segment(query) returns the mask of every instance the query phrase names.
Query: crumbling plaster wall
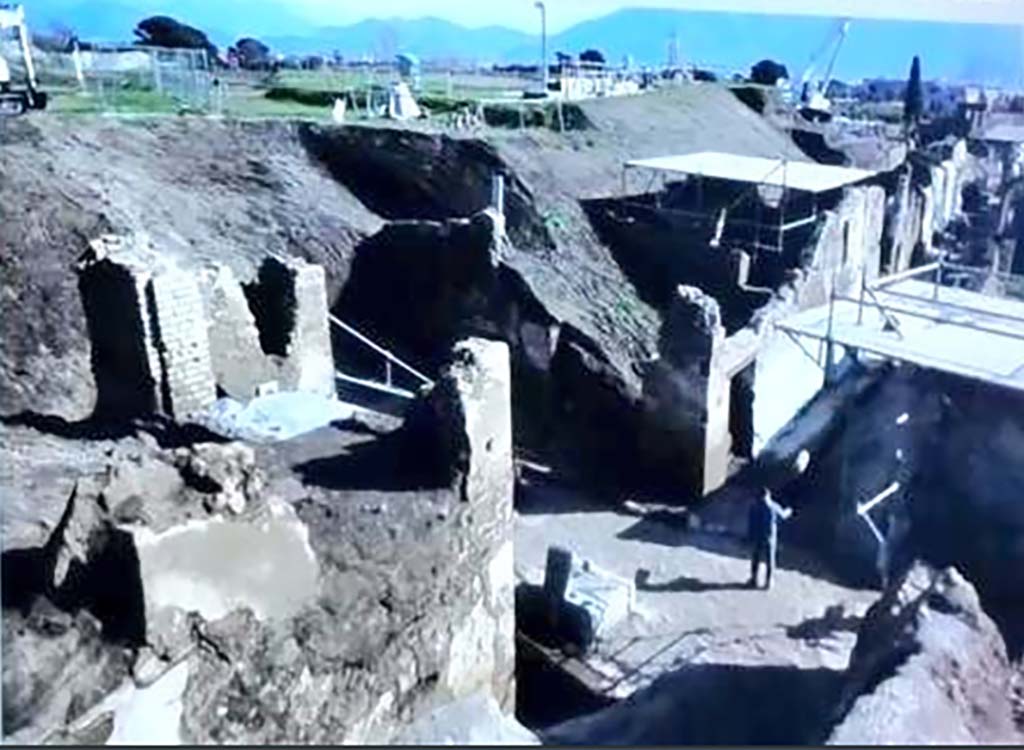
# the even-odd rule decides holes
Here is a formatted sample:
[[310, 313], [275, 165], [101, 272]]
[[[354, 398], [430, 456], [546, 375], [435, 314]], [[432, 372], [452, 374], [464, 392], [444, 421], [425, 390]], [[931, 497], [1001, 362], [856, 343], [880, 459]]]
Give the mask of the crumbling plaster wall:
[[917, 257], [930, 255], [934, 250], [935, 236], [943, 234], [963, 213], [963, 188], [979, 174], [979, 160], [969, 154], [965, 140], [952, 145], [938, 148], [939, 156], [918, 154], [886, 177], [892, 184], [892, 191], [888, 202], [885, 235], [885, 273], [896, 273], [909, 269]]
[[[949, 150], [948, 156], [940, 163], [930, 168], [930, 194], [933, 207], [931, 224], [924, 227], [932, 233], [941, 232], [959, 215], [963, 208], [962, 193], [970, 165], [970, 159], [966, 142], [961, 140], [956, 142]], [[922, 237], [926, 242], [930, 245], [930, 239]]]
[[[774, 327], [773, 323], [800, 311], [829, 304], [830, 295], [857, 295], [863, 278], [869, 281], [878, 278], [881, 261], [881, 242], [885, 217], [885, 191], [877, 186], [851, 188], [834, 210], [829, 212], [808, 254], [808, 266], [792, 275], [790, 284], [780, 290], [778, 299], [758, 313], [749, 329], [730, 339], [729, 346], [756, 351], [753, 410], [754, 456], [815, 396], [824, 383], [824, 371], [811, 357], [817, 357], [824, 364], [823, 352], [817, 342], [801, 340], [804, 349], [785, 334]], [[845, 354], [838, 346], [835, 356], [838, 363]]]

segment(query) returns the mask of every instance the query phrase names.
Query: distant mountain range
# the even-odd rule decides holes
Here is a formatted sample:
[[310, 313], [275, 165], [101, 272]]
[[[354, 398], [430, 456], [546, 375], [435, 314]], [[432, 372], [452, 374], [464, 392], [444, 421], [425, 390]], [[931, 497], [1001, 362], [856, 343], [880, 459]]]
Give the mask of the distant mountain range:
[[[283, 54], [340, 52], [349, 58], [407, 51], [428, 59], [455, 58], [486, 63], [529, 62], [539, 58], [540, 37], [502, 27], [466, 28], [439, 18], [368, 20], [346, 26], [320, 27], [291, 12], [281, 0], [178, 0], [131, 6], [112, 0], [38, 0], [29, 6], [30, 21], [37, 30], [58, 22], [75, 29], [85, 39], [109, 41], [129, 40], [136, 22], [149, 15], [163, 13], [205, 30], [213, 42], [224, 47], [244, 35], [256, 36]], [[678, 11], [634, 8], [584, 22], [551, 37], [548, 49], [575, 54], [595, 46], [616, 64], [628, 55], [638, 64], [662, 64], [667, 60], [670, 40], [675, 34], [681, 60], [746, 72], [752, 63], [767, 57], [786, 63], [793, 78], [799, 76], [836, 27], [835, 19], [813, 17]], [[920, 54], [926, 78], [1007, 86], [1024, 86], [1024, 37], [1018, 27], [872, 20], [855, 20], [837, 62], [836, 76], [847, 81], [871, 77], [906, 77], [913, 55]]]

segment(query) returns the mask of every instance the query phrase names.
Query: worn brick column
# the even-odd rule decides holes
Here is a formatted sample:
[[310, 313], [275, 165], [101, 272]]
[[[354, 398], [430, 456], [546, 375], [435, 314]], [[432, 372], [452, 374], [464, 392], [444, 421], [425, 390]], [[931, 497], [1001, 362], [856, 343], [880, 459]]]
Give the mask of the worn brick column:
[[202, 299], [194, 274], [174, 269], [153, 278], [149, 286], [150, 312], [154, 344], [161, 362], [163, 374], [161, 389], [163, 412], [180, 418], [203, 410], [216, 400], [216, 386], [212, 366], [208, 334]]
[[108, 236], [95, 240], [79, 264], [79, 286], [86, 314], [98, 398], [95, 411], [98, 417], [125, 418], [158, 413], [181, 419], [210, 405], [217, 398], [203, 305], [195, 277], [156, 253], [145, 235]]

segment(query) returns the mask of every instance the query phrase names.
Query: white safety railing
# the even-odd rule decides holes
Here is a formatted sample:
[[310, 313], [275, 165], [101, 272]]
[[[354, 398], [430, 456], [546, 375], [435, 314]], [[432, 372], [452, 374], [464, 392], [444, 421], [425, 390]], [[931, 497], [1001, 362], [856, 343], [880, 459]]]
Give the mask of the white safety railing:
[[384, 364], [384, 378], [383, 382], [357, 377], [336, 370], [336, 378], [341, 381], [408, 399], [415, 399], [417, 394], [409, 389], [396, 386], [394, 378], [394, 367], [406, 372], [423, 386], [433, 387], [434, 381], [386, 349], [377, 344], [353, 327], [331, 314], [328, 319], [332, 325], [356, 340], [372, 351], [381, 356]]

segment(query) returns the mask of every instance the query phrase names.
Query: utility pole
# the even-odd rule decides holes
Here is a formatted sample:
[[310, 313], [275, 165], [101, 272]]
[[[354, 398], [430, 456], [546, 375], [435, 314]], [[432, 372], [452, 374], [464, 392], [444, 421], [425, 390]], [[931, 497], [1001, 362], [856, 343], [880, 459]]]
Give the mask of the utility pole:
[[542, 73], [543, 91], [545, 98], [548, 94], [549, 88], [549, 74], [547, 44], [546, 17], [546, 7], [543, 0], [536, 0], [535, 7], [540, 10], [542, 31], [542, 54], [541, 63]]
[[676, 29], [670, 37], [668, 48], [668, 68], [671, 70], [676, 70], [679, 66], [679, 52], [680, 48], [678, 31]]

